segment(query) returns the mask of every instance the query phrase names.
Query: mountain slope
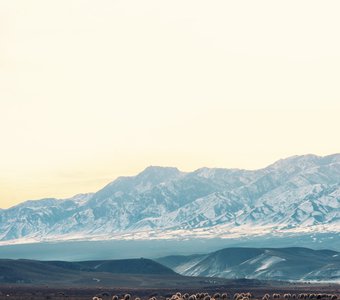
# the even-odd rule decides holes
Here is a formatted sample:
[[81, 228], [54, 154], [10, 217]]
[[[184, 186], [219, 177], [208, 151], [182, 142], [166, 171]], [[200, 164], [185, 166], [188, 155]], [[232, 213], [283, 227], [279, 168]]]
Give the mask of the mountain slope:
[[[64, 288], [74, 288], [81, 289], [96, 288], [96, 293], [104, 288], [110, 289], [114, 294], [118, 293], [114, 289], [129, 291], [135, 291], [137, 288], [154, 294], [155, 288], [163, 290], [165, 286], [167, 294], [169, 289], [199, 289], [206, 288], [215, 289], [224, 285], [228, 285], [228, 287], [240, 288], [260, 285], [263, 287], [272, 286], [273, 282], [268, 283], [255, 280], [228, 280], [217, 278], [189, 277], [182, 276], [152, 260], [144, 259], [115, 260], [103, 261], [82, 261], [78, 262], [56, 261], [22, 260], [6, 260], [0, 259], [0, 287], [5, 290], [10, 287], [16, 289], [22, 287], [25, 289], [22, 299], [27, 299], [27, 288], [43, 288], [54, 287], [58, 290]], [[151, 288], [153, 291], [146, 291]]]
[[163, 276], [171, 276], [176, 277], [180, 276], [170, 269], [154, 261], [147, 259], [128, 259], [126, 260], [89, 261], [76, 262], [56, 261], [17, 260], [0, 260], [0, 271], [1, 269], [0, 283], [35, 283], [49, 281], [53, 282], [64, 281], [70, 278], [83, 276], [92, 278], [101, 275], [115, 274], [118, 275], [139, 275], [148, 276], [152, 275]]
[[182, 256], [173, 256], [157, 259], [157, 261], [166, 266], [183, 275], [190, 276], [199, 276], [233, 278], [245, 278], [275, 280], [313, 280], [340, 281], [340, 253], [335, 251], [327, 250], [313, 250], [305, 248], [298, 248], [228, 248], [204, 255]]
[[340, 154], [321, 157], [313, 155], [296, 156], [281, 160], [263, 169], [251, 171], [234, 169], [214, 169], [204, 168], [188, 173], [182, 172], [175, 168], [149, 167], [136, 176], [119, 178], [93, 194], [81, 194], [66, 200], [48, 199], [25, 202], [14, 207], [0, 211], [0, 239], [1, 243], [50, 240], [87, 239], [176, 238], [179, 234], [184, 237], [236, 237], [271, 233], [275, 234], [321, 232], [338, 232], [340, 228]]

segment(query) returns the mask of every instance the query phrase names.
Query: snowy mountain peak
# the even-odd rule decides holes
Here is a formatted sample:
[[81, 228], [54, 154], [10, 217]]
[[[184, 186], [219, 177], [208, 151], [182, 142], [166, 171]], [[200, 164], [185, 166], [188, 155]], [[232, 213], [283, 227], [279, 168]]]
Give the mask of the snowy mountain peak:
[[146, 167], [143, 171], [138, 174], [137, 176], [139, 175], [153, 173], [160, 173], [158, 172], [165, 173], [171, 173], [169, 174], [176, 173], [180, 173], [179, 169], [175, 167], [171, 167], [159, 166], [149, 165], [151, 166]]
[[306, 169], [338, 162], [340, 163], [340, 154], [334, 154], [326, 156], [319, 156], [312, 154], [309, 154], [305, 155], [297, 155], [293, 156], [283, 159], [279, 160], [266, 168], [269, 169], [285, 169], [290, 168], [288, 169], [294, 168], [295, 170], [299, 169], [302, 170], [306, 170]]
[[151, 166], [149, 166], [136, 176], [138, 178], [141, 180], [148, 180], [154, 183], [158, 183], [172, 179], [180, 175], [182, 172], [177, 169], [178, 168], [172, 167]]
[[290, 167], [302, 169], [306, 169], [318, 165], [321, 157], [311, 154], [306, 154], [308, 155], [297, 156], [299, 155], [292, 156], [285, 159], [282, 159], [276, 162], [268, 167], [266, 168], [276, 169], [280, 169]]

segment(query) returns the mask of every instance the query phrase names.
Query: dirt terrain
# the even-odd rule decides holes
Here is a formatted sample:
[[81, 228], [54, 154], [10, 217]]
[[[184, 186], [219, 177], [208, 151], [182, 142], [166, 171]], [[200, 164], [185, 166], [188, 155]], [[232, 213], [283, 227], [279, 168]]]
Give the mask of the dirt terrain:
[[131, 294], [131, 299], [139, 298], [147, 300], [154, 296], [158, 300], [164, 300], [170, 297], [177, 292], [192, 294], [201, 293], [205, 292], [211, 295], [218, 293], [228, 293], [228, 299], [232, 300], [235, 293], [244, 293], [248, 292], [252, 293], [252, 299], [261, 299], [267, 292], [271, 297], [275, 292], [281, 295], [277, 300], [284, 299], [283, 296], [286, 293], [296, 294], [305, 293], [309, 294], [314, 293], [330, 294], [335, 295], [340, 299], [340, 285], [336, 284], [310, 284], [280, 283], [274, 282], [266, 284], [261, 284], [250, 286], [234, 283], [226, 285], [222, 285], [194, 287], [187, 287], [182, 289], [178, 288], [135, 288], [131, 287], [127, 288], [109, 288], [99, 287], [87, 288], [46, 286], [0, 285], [0, 300], [6, 299], [9, 300], [45, 300], [49, 299], [62, 300], [82, 300], [91, 299], [96, 296], [100, 297], [104, 300], [111, 300], [113, 295], [118, 295], [121, 300], [126, 293]]

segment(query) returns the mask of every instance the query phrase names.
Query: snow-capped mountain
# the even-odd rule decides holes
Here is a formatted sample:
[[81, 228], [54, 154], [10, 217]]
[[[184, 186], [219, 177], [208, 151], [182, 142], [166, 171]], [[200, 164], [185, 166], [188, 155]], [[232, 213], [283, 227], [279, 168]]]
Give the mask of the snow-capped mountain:
[[196, 276], [219, 277], [232, 279], [237, 278], [244, 278], [272, 280], [284, 280], [303, 281], [316, 280], [340, 282], [340, 253], [335, 251], [327, 250], [314, 250], [306, 248], [296, 247], [292, 248], [227, 248], [212, 253], [187, 256], [170, 256], [157, 259], [158, 262], [172, 269], [180, 274], [188, 276]]
[[263, 169], [251, 171], [238, 169], [202, 168], [192, 172], [182, 172], [175, 168], [163, 167], [149, 167], [135, 177], [120, 177], [94, 194], [80, 194], [68, 200], [46, 199], [34, 201], [28, 201], [8, 209], [0, 210], [0, 240], [4, 243], [15, 241], [29, 241], [83, 239], [175, 238], [179, 236], [190, 237], [236, 237], [241, 235], [278, 234], [293, 232], [340, 232], [340, 154], [321, 157], [313, 155], [296, 156], [281, 160]]

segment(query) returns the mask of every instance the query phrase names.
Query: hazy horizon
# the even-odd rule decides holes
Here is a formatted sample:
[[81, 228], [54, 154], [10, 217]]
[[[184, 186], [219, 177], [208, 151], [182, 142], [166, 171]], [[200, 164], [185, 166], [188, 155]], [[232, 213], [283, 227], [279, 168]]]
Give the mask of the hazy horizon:
[[230, 2], [220, 1], [210, 2], [193, 0], [103, 1], [96, 3], [87, 0], [33, 1], [14, 0], [0, 2], [1, 31], [0, 60], [0, 126], [1, 144], [0, 167], [0, 208], [6, 208], [26, 200], [48, 197], [66, 198], [81, 192], [94, 192], [120, 175], [135, 175], [149, 165], [174, 166], [184, 171], [189, 171], [203, 167], [258, 169], [286, 157], [311, 153], [323, 156], [340, 152], [338, 133], [340, 126], [340, 41], [337, 37], [340, 24], [338, 1], [255, 1]]

